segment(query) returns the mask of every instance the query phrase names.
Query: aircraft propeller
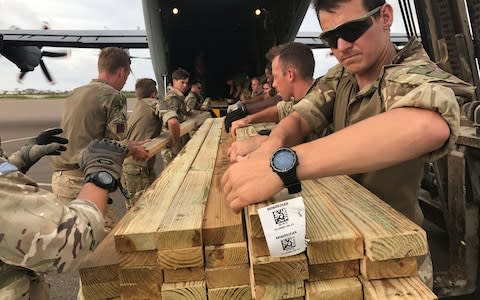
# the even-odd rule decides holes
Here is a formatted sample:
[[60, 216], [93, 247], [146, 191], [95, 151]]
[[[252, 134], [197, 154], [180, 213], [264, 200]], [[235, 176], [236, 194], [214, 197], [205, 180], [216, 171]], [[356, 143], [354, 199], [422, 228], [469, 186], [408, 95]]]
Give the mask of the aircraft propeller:
[[[30, 49], [28, 50], [34, 50], [32, 51], [27, 51], [31, 53], [36, 52], [39, 53], [39, 57], [37, 61], [36, 61], [31, 64], [29, 64], [22, 66], [21, 71], [18, 77], [17, 81], [21, 83], [25, 76], [27, 72], [33, 71], [36, 66], [36, 65], [40, 65], [41, 68], [45, 76], [50, 83], [53, 84], [55, 83], [43, 59], [43, 57], [65, 57], [70, 55], [70, 51], [59, 52], [45, 51], [41, 51], [39, 47], [35, 47], [38, 48], [38, 52], [36, 50]], [[33, 57], [36, 55], [32, 55], [29, 57]]]

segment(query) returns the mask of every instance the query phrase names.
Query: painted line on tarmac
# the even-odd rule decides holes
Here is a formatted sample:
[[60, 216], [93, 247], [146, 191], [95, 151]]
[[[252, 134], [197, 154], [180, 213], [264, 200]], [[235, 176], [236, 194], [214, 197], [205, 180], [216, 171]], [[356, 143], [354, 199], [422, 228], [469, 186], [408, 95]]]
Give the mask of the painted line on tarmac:
[[35, 136], [33, 136], [29, 137], [21, 138], [9, 140], [2, 140], [2, 144], [10, 143], [15, 142], [27, 140], [33, 138], [35, 138]]

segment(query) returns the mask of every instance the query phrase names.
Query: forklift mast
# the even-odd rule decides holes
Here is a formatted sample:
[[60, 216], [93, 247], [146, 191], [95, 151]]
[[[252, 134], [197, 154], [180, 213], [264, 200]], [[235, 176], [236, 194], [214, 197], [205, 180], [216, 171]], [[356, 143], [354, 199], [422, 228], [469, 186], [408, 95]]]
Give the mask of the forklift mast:
[[[464, 295], [475, 293], [472, 299], [480, 297], [478, 274], [479, 268], [479, 225], [480, 181], [480, 114], [479, 89], [476, 89], [473, 99], [458, 99], [461, 109], [461, 131], [455, 147], [446, 157], [427, 165], [420, 192], [420, 203], [427, 220], [444, 230], [448, 236], [448, 265], [444, 268], [434, 265], [434, 291], [438, 297]], [[428, 54], [440, 67], [475, 86], [479, 86], [478, 59], [480, 50], [480, 0], [414, 0], [421, 40]], [[408, 33], [416, 34], [412, 26], [408, 29], [412, 16], [407, 9], [402, 9], [402, 13]], [[400, 6], [408, 7], [410, 0], [399, 0]]]

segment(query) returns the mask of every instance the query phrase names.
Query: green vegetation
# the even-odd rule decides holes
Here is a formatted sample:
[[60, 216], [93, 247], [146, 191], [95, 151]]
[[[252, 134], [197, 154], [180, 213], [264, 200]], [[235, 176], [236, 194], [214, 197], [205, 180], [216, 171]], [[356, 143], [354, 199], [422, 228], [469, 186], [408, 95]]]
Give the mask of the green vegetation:
[[[66, 98], [69, 94], [69, 92], [57, 93], [51, 92], [49, 93], [38, 93], [30, 94], [26, 93], [10, 94], [0, 94], [0, 100], [3, 99], [59, 99]], [[121, 92], [128, 98], [135, 98], [135, 92], [133, 91], [127, 91], [125, 92]]]

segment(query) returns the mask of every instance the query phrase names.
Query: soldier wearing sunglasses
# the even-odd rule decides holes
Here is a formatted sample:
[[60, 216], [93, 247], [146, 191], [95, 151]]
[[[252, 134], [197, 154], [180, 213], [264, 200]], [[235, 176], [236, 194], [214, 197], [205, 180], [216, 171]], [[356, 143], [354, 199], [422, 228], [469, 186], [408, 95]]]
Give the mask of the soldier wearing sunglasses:
[[[333, 67], [315, 83], [322, 93], [317, 97], [307, 97], [294, 106], [294, 111], [277, 125], [263, 144], [253, 152], [230, 167], [222, 179], [226, 202], [236, 213], [247, 205], [265, 200], [284, 188], [296, 184], [292, 178], [299, 180], [346, 174], [348, 175], [416, 223], [422, 225], [423, 217], [417, 198], [424, 163], [437, 159], [446, 154], [454, 145], [459, 132], [460, 112], [456, 97], [472, 98], [473, 87], [441, 69], [431, 61], [418, 40], [414, 37], [400, 50], [391, 42], [390, 31], [393, 21], [393, 7], [383, 0], [314, 0], [314, 6], [323, 32], [321, 37], [330, 47], [339, 64]], [[280, 154], [294, 156], [288, 184], [269, 162]], [[305, 137], [314, 130], [320, 130], [331, 125], [335, 133], [308, 143], [300, 144]], [[291, 147], [289, 152], [280, 147]]]

